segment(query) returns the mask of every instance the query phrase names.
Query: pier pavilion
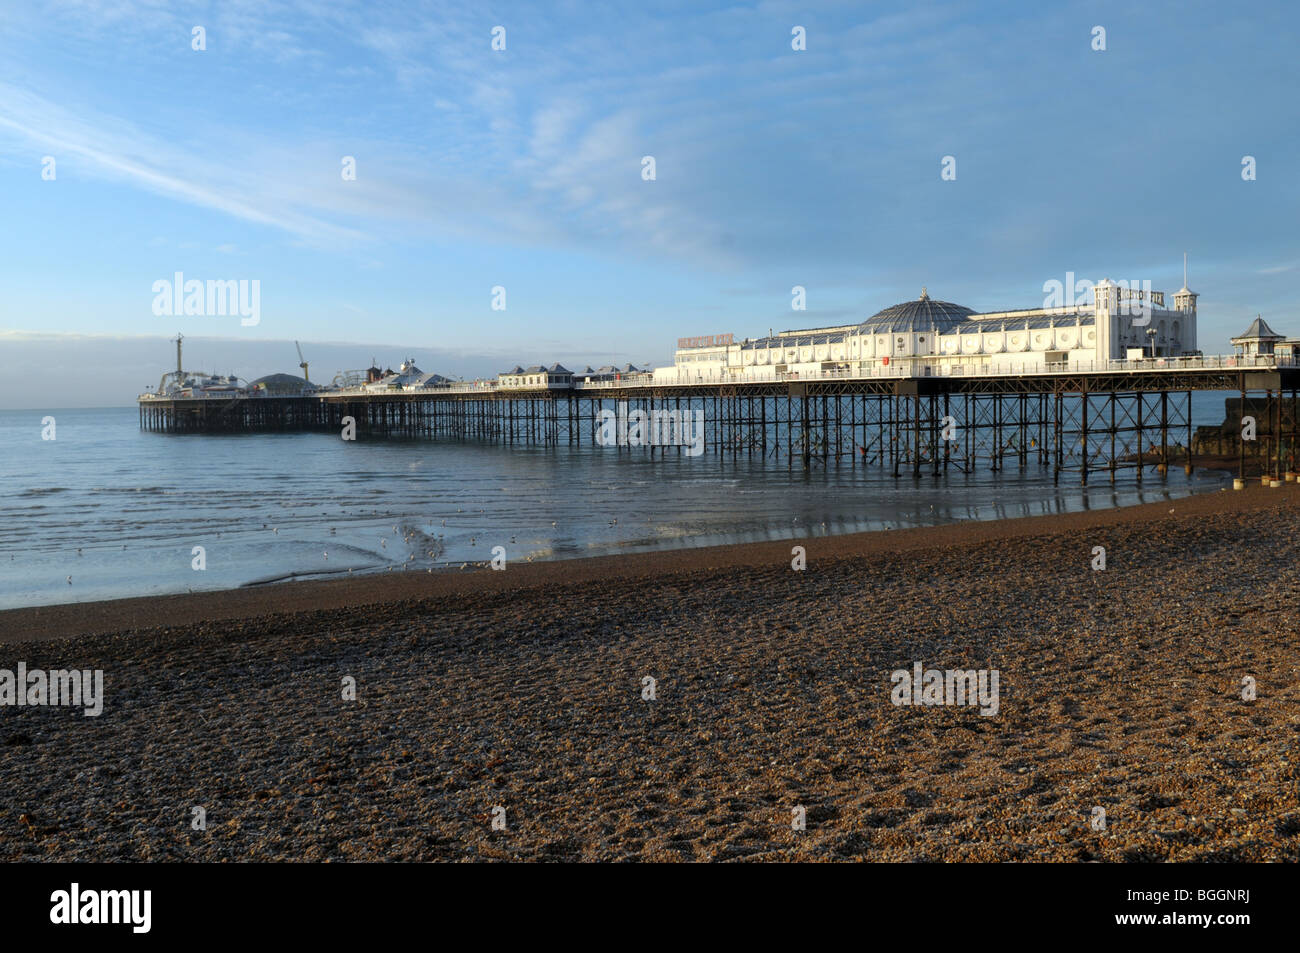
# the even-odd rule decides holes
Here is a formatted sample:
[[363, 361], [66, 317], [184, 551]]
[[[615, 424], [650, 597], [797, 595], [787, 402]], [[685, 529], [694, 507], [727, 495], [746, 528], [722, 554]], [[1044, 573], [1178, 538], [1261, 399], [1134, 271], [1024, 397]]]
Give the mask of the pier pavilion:
[[917, 376], [960, 376], [994, 371], [1033, 373], [1052, 369], [1103, 366], [1120, 359], [1194, 356], [1197, 352], [1197, 295], [1184, 285], [1173, 297], [1175, 307], [1166, 310], [1164, 293], [1125, 287], [1106, 279], [1092, 288], [1092, 300], [1073, 305], [979, 313], [960, 305], [932, 299], [924, 287], [917, 299], [888, 307], [858, 324], [787, 331], [761, 338], [735, 341], [732, 335], [679, 339], [674, 365], [654, 371], [656, 384], [762, 379], [769, 373], [805, 375], [830, 371], [869, 374], [879, 368], [893, 367]]

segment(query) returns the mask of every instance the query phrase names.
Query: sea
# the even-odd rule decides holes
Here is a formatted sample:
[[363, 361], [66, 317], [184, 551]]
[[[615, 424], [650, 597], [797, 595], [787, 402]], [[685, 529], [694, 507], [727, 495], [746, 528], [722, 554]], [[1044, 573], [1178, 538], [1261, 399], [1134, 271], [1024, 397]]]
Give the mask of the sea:
[[[1150, 470], [1140, 488], [1129, 470], [1112, 485], [1102, 473], [1085, 489], [1071, 473], [1054, 486], [1050, 468], [1008, 469], [895, 479], [886, 468], [830, 464], [805, 472], [782, 459], [631, 452], [595, 447], [513, 447], [474, 441], [394, 440], [343, 441], [329, 434], [173, 435], [141, 431], [136, 407], [0, 412], [0, 609], [275, 584], [288, 580], [374, 572], [438, 572], [488, 560], [499, 546], [506, 560], [548, 560], [770, 540], [802, 540], [831, 535], [1124, 506], [1220, 489], [1225, 477], [1210, 470], [1188, 477], [1176, 466], [1163, 481]], [[1224, 419], [1224, 393], [1194, 394], [1193, 423], [1216, 424]], [[46, 416], [54, 416], [53, 440], [42, 439]]]

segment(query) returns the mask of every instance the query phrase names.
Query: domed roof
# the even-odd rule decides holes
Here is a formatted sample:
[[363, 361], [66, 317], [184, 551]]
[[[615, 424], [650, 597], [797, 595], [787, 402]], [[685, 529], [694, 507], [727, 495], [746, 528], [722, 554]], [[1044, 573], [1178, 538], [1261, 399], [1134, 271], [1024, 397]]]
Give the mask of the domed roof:
[[941, 332], [946, 331], [967, 320], [970, 315], [975, 313], [973, 309], [947, 302], [930, 299], [924, 287], [918, 299], [900, 303], [882, 310], [861, 324], [863, 332], [874, 333], [919, 331]]
[[302, 377], [281, 373], [277, 373], [264, 376], [249, 383], [249, 388], [261, 388], [272, 394], [289, 395], [317, 389], [317, 385]]

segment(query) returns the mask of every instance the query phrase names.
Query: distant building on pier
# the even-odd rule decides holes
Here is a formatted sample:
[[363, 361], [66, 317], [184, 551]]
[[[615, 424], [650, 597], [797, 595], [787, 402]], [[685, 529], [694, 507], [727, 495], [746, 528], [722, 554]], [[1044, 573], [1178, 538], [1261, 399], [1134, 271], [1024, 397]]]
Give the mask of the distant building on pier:
[[507, 389], [555, 388], [568, 389], [573, 385], [574, 373], [557, 363], [549, 368], [541, 365], [535, 365], [525, 368], [517, 366], [498, 375], [498, 383], [501, 388]]

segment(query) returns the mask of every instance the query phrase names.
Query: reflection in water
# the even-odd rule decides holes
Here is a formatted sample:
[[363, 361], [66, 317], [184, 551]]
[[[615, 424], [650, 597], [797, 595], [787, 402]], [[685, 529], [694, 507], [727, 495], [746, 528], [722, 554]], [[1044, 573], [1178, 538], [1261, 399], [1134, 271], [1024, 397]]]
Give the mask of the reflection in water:
[[[172, 436], [140, 433], [135, 409], [58, 411], [58, 440], [41, 442], [38, 412], [0, 412], [0, 579], [0, 607], [241, 586], [253, 582], [338, 573], [436, 570], [489, 560], [493, 546], [504, 546], [509, 560], [536, 560], [750, 541], [812, 538], [845, 533], [1059, 513], [1174, 498], [1221, 485], [1218, 474], [1202, 473], [1189, 481], [1179, 468], [1162, 482], [1151, 470], [1139, 489], [1130, 470], [1113, 486], [1099, 473], [1085, 490], [1071, 473], [1056, 488], [1048, 468], [895, 478], [885, 469], [840, 464], [803, 472], [780, 459], [660, 456], [609, 449], [548, 449], [418, 441], [345, 442], [328, 435]], [[206, 570], [193, 570], [195, 546], [204, 547]]]

